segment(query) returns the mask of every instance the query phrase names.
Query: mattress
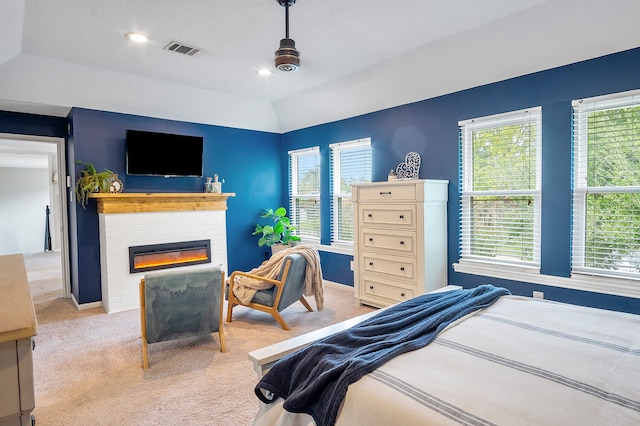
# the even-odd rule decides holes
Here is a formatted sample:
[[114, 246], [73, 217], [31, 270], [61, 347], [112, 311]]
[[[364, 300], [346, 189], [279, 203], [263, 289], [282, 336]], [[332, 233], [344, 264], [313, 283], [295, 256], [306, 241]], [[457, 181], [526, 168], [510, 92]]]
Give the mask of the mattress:
[[[598, 424], [633, 425], [640, 424], [640, 316], [516, 296], [503, 296], [493, 305], [466, 316], [447, 327], [425, 348], [398, 356], [356, 382], [350, 385], [336, 421], [336, 425], [439, 425], [454, 424], [487, 425], [497, 424], [540, 425]], [[315, 425], [310, 415], [285, 412], [282, 399], [270, 404], [261, 403], [254, 425], [284, 426]]]

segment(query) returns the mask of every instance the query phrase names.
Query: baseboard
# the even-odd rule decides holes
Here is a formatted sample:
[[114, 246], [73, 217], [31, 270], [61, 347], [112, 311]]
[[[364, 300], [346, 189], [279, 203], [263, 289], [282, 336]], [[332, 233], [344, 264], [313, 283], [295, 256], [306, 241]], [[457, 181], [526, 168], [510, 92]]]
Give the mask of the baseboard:
[[73, 294], [71, 294], [71, 299], [73, 303], [77, 310], [85, 310], [94, 308], [101, 307], [103, 306], [101, 301], [81, 304], [78, 303]]
[[337, 285], [349, 287], [353, 288], [353, 285], [346, 284], [332, 281], [324, 279], [323, 280], [324, 283], [328, 283]]

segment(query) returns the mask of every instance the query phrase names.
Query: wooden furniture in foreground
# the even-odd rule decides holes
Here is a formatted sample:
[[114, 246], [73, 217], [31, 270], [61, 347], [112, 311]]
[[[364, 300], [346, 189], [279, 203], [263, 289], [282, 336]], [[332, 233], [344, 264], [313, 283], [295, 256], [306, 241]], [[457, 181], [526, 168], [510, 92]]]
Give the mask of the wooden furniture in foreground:
[[382, 307], [406, 300], [447, 285], [447, 180], [431, 180], [411, 179], [386, 182], [365, 183], [352, 185], [352, 197], [354, 213], [354, 272], [355, 296], [360, 303], [378, 307]]
[[227, 352], [224, 336], [222, 320], [224, 272], [218, 267], [212, 267], [202, 268], [198, 267], [189, 270], [173, 271], [164, 271], [146, 274], [140, 282], [140, 304], [143, 368], [148, 369], [148, 344], [188, 337], [199, 336], [218, 332], [220, 342], [221, 352]]
[[[281, 311], [297, 301], [301, 302], [310, 313], [314, 310], [305, 299], [303, 293], [305, 286], [306, 260], [302, 254], [293, 253], [286, 256], [279, 274], [279, 279], [272, 279], [261, 276], [239, 271], [233, 272], [230, 277], [230, 288], [227, 292], [228, 305], [227, 310], [227, 322], [232, 322], [232, 311], [235, 306], [240, 305], [268, 313], [273, 316], [284, 330], [291, 330], [280, 314]], [[272, 288], [257, 291], [249, 304], [242, 303], [231, 290], [237, 277], [247, 277], [260, 281], [273, 284]]]
[[32, 337], [37, 334], [37, 323], [22, 254], [0, 256], [0, 414], [0, 426], [31, 425], [33, 421], [31, 413], [35, 406], [33, 376]]

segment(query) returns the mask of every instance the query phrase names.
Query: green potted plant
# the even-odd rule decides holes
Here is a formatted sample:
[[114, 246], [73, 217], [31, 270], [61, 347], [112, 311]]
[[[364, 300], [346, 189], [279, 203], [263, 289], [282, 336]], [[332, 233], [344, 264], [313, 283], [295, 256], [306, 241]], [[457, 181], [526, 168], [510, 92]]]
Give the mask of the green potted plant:
[[76, 163], [84, 165], [85, 169], [80, 171], [80, 176], [76, 182], [75, 191], [78, 203], [79, 201], [84, 209], [91, 193], [100, 192], [105, 193], [110, 191], [110, 184], [118, 177], [110, 170], [106, 169], [102, 172], [98, 172], [92, 163], [76, 160]]
[[258, 242], [259, 247], [267, 246], [273, 248], [274, 245], [288, 245], [293, 241], [300, 241], [300, 237], [291, 233], [297, 228], [292, 226], [290, 219], [286, 216], [287, 212], [284, 207], [280, 207], [275, 210], [265, 208], [260, 215], [261, 218], [269, 219], [273, 222], [265, 225], [257, 224], [252, 235], [260, 235]]

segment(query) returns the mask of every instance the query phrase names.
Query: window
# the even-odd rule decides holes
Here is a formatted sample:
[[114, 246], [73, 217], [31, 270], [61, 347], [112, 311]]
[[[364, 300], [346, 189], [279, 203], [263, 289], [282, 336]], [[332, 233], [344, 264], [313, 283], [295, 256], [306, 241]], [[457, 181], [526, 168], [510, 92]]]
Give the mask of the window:
[[299, 150], [289, 151], [289, 171], [290, 219], [297, 228], [295, 234], [303, 239], [319, 241], [320, 237], [320, 156], [318, 147]]
[[621, 94], [573, 101], [573, 218], [572, 241], [572, 271], [598, 275], [606, 275], [638, 278], [640, 273], [640, 90]]
[[372, 166], [371, 143], [370, 137], [348, 142], [330, 144], [331, 154], [330, 174], [331, 184], [331, 244], [353, 244], [353, 210], [351, 196], [351, 184], [367, 182], [371, 182], [371, 170]]
[[461, 227], [460, 238], [461, 260], [474, 260], [534, 267], [539, 268], [540, 261], [541, 161], [541, 107], [513, 112], [460, 122], [460, 149]]

